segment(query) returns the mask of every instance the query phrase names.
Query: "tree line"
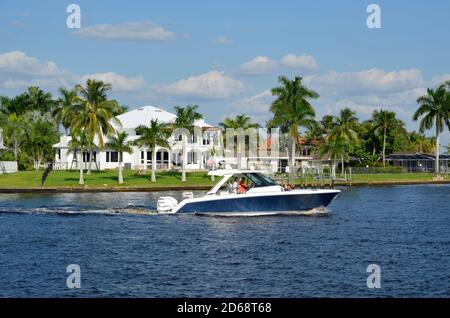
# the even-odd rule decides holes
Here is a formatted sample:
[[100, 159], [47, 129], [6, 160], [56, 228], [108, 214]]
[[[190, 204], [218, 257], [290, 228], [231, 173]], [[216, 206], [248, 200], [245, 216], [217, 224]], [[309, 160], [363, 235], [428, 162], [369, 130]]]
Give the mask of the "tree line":
[[[78, 84], [72, 89], [60, 88], [57, 98], [35, 86], [30, 87], [27, 91], [14, 97], [0, 97], [0, 125], [3, 129], [5, 143], [11, 150], [0, 154], [0, 160], [18, 160], [20, 170], [39, 169], [43, 163], [54, 160], [53, 144], [58, 142], [60, 128], [71, 135], [70, 149], [81, 156], [85, 151], [88, 159], [87, 175], [91, 173], [93, 152], [95, 148], [102, 149], [108, 147], [119, 153], [119, 183], [123, 182], [122, 169], [123, 153], [131, 152], [133, 145], [149, 147], [153, 152], [151, 182], [156, 181], [156, 146], [171, 148], [167, 141], [173, 129], [180, 128], [192, 133], [194, 121], [202, 118], [197, 105], [175, 106], [176, 121], [169, 125], [153, 120], [147, 125], [136, 128], [139, 138], [133, 142], [127, 141], [127, 133], [115, 128], [122, 126], [117, 116], [125, 112], [128, 108], [107, 97], [112, 88], [110, 84], [89, 78], [84, 85]], [[326, 115], [317, 120], [312, 102], [320, 97], [318, 93], [303, 85], [303, 78], [298, 76], [291, 79], [280, 75], [279, 85], [271, 90], [275, 99], [271, 105], [272, 118], [264, 125], [268, 128], [277, 127], [287, 136], [283, 147], [289, 153], [290, 180], [293, 184], [295, 157], [299, 152], [298, 142], [302, 140], [311, 147], [311, 154], [331, 160], [333, 176], [339, 161], [343, 167], [350, 157], [358, 158], [360, 165], [379, 165], [386, 166], [386, 155], [398, 151], [407, 151], [433, 153], [439, 158], [440, 136], [445, 129], [450, 129], [450, 81], [441, 84], [435, 89], [428, 89], [426, 94], [416, 99], [419, 106], [412, 119], [421, 122], [419, 131], [407, 132], [404, 122], [397, 118], [396, 113], [382, 108], [374, 111], [370, 120], [359, 121], [354, 110], [342, 108], [337, 116]], [[261, 126], [252, 122], [249, 116], [241, 114], [233, 118], [227, 118], [219, 125], [223, 128], [245, 129]], [[182, 181], [186, 181], [186, 160], [187, 136], [182, 136]], [[435, 137], [425, 137], [424, 131], [435, 128]], [[84, 184], [84, 169], [81, 163], [79, 184]], [[238, 156], [242, 152], [238, 149]]]
[[[122, 163], [124, 153], [131, 153], [134, 145], [151, 148], [153, 155], [151, 181], [156, 182], [156, 146], [171, 148], [167, 140], [174, 129], [183, 129], [183, 159], [186, 155], [187, 132], [193, 132], [194, 121], [204, 117], [197, 111], [198, 105], [175, 106], [176, 121], [169, 125], [159, 122], [156, 118], [147, 125], [136, 127], [138, 139], [132, 142], [127, 139], [128, 134], [120, 129], [121, 124], [117, 116], [123, 113], [128, 109], [106, 95], [112, 90], [111, 84], [89, 78], [84, 85], [78, 84], [72, 89], [59, 88], [59, 98], [54, 99], [50, 93], [45, 92], [38, 87], [32, 86], [26, 92], [11, 98], [0, 96], [0, 125], [3, 129], [5, 144], [12, 150], [4, 152], [0, 155], [0, 160], [13, 160], [18, 161], [20, 170], [39, 170], [43, 163], [54, 160], [54, 152], [53, 145], [59, 141], [59, 128], [64, 129], [66, 134], [72, 136], [69, 145], [70, 150], [81, 164], [79, 168], [79, 184], [84, 184], [83, 152], [87, 158], [87, 174], [91, 174], [94, 149], [103, 149], [108, 148], [118, 152], [119, 160], [118, 179], [119, 183], [123, 183]], [[186, 159], [182, 162], [182, 181], [186, 181]]]
[[[405, 151], [429, 153], [435, 153], [437, 163], [439, 161], [440, 135], [446, 130], [450, 129], [450, 81], [440, 84], [436, 89], [428, 88], [426, 94], [417, 99], [418, 107], [411, 120], [419, 121], [419, 131], [408, 132], [403, 121], [398, 118], [395, 112], [381, 108], [373, 112], [371, 118], [363, 121], [359, 121], [355, 112], [349, 108], [342, 108], [337, 116], [326, 115], [317, 121], [316, 114], [312, 102], [320, 97], [318, 93], [310, 89], [303, 84], [303, 78], [298, 76], [291, 79], [281, 75], [278, 80], [280, 85], [270, 90], [275, 98], [270, 107], [273, 117], [265, 124], [269, 128], [278, 127], [287, 137], [284, 149], [288, 151], [290, 178], [289, 182], [293, 184], [295, 173], [294, 168], [295, 158], [299, 153], [298, 145], [300, 139], [310, 146], [312, 155], [331, 160], [331, 174], [335, 176], [336, 164], [341, 161], [342, 171], [345, 163], [351, 157], [356, 157], [360, 165], [375, 166], [379, 165], [386, 166], [386, 155], [394, 152]], [[249, 117], [244, 114], [231, 118], [226, 118], [221, 125], [225, 127], [240, 128], [246, 129], [254, 126]], [[426, 137], [423, 132], [434, 128], [435, 137]], [[440, 166], [435, 164], [437, 174]]]

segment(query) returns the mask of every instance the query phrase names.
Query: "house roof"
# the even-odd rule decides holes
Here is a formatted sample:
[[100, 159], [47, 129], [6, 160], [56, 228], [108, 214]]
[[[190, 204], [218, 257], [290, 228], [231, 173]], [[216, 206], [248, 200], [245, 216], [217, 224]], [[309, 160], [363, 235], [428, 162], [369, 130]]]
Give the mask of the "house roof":
[[[117, 126], [116, 124], [112, 123], [115, 129], [120, 130], [125, 130], [134, 129], [141, 125], [148, 126], [151, 120], [158, 119], [159, 122], [164, 123], [172, 123], [176, 120], [176, 115], [172, 113], [166, 111], [160, 108], [148, 105], [127, 112], [116, 117], [120, 120], [122, 127]], [[199, 127], [205, 130], [216, 130], [217, 128], [205, 122], [203, 118], [194, 122], [194, 126]], [[69, 136], [62, 136], [62, 137], [59, 143], [53, 145], [54, 148], [61, 148], [68, 147], [71, 137]], [[134, 140], [138, 138], [137, 136], [128, 136], [127, 140]], [[94, 144], [98, 144], [98, 139], [97, 136], [94, 140]], [[106, 137], [105, 140], [106, 143]]]
[[[431, 154], [420, 153], [408, 152], [405, 152], [401, 153], [394, 153], [387, 156], [386, 155], [386, 160], [435, 160], [435, 156]], [[448, 154], [441, 154], [440, 156], [440, 160], [448, 160], [450, 159], [450, 155]]]
[[[122, 129], [134, 129], [140, 125], [144, 125], [148, 126], [151, 120], [157, 120], [162, 123], [172, 123], [176, 120], [176, 115], [172, 113], [166, 111], [160, 108], [148, 105], [127, 112], [116, 117], [122, 122]], [[194, 122], [194, 126], [204, 128], [212, 128], [213, 126], [205, 122], [203, 118]]]

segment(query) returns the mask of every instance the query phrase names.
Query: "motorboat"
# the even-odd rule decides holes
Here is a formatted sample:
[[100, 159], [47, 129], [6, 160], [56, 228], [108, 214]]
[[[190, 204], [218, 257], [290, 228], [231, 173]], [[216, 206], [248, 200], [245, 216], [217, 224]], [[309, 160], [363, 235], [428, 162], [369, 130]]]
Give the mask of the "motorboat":
[[[232, 215], [256, 215], [279, 214], [305, 211], [309, 211], [318, 208], [326, 207], [341, 191], [336, 189], [299, 189], [287, 190], [270, 177], [261, 171], [245, 170], [213, 170], [207, 174], [222, 177], [218, 183], [204, 196], [194, 197], [192, 192], [184, 193], [185, 199], [179, 202], [174, 198], [169, 196], [160, 197], [157, 202], [158, 213], [186, 213], [209, 214]], [[232, 185], [237, 180], [245, 180], [246, 184], [246, 188], [245, 193], [238, 193], [233, 189]]]

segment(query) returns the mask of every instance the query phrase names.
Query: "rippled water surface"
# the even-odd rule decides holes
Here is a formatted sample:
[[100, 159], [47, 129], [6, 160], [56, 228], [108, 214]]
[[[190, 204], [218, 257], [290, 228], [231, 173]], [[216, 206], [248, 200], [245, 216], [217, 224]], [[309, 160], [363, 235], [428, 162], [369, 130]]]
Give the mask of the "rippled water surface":
[[[415, 186], [359, 187], [347, 189], [329, 206], [329, 213], [310, 216], [234, 217], [210, 217], [190, 215], [136, 215], [124, 208], [130, 203], [154, 210], [157, 196], [172, 195], [179, 199], [179, 193], [0, 194], [0, 297], [39, 297], [122, 297], [314, 297], [318, 296], [345, 297], [349, 296], [362, 297], [385, 296], [450, 297], [450, 186], [446, 185]], [[77, 263], [81, 269], [81, 289], [67, 289], [66, 284], [66, 266]], [[381, 265], [381, 289], [368, 289], [366, 267], [373, 263]]]

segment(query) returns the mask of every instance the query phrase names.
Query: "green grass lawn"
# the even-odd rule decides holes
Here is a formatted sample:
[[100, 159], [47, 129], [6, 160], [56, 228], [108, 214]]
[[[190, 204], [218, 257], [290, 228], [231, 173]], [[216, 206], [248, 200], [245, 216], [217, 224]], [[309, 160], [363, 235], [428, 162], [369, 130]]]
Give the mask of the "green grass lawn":
[[[91, 175], [85, 174], [85, 187], [92, 188], [105, 188], [122, 186], [125, 187], [136, 187], [149, 188], [175, 186], [211, 186], [215, 183], [210, 181], [210, 177], [204, 172], [191, 172], [187, 173], [187, 182], [181, 182], [181, 172], [164, 172], [162, 171], [157, 173], [157, 183], [150, 183], [150, 171], [145, 175], [137, 175], [135, 171], [129, 170], [124, 170], [124, 183], [120, 186], [117, 181], [117, 170], [109, 170], [99, 172], [93, 171]], [[383, 174], [352, 174], [352, 183], [392, 182], [399, 181], [403, 182], [426, 181], [431, 181], [434, 175], [431, 173], [387, 173]], [[16, 173], [4, 175], [0, 175], [0, 188], [40, 188], [43, 171], [21, 171]], [[79, 176], [79, 171], [52, 171], [48, 177], [45, 186], [46, 188], [65, 187], [69, 188], [76, 187], [83, 187], [78, 184]], [[313, 179], [307, 178], [307, 184], [311, 184]], [[446, 175], [445, 180], [450, 180], [450, 176]], [[301, 179], [296, 179], [297, 184], [301, 183]], [[324, 184], [328, 184], [328, 180], [324, 180]], [[220, 179], [216, 177], [216, 180]]]
[[[431, 181], [435, 175], [434, 173], [387, 173], [383, 174], [352, 174], [352, 181], [356, 183], [357, 182], [363, 182], [390, 181]], [[445, 176], [445, 180], [450, 180], [449, 175]]]
[[[106, 171], [92, 171], [91, 175], [84, 174], [85, 183], [85, 187], [115, 187], [119, 186], [140, 187], [148, 187], [179, 186], [183, 185], [190, 186], [204, 185], [208, 186], [213, 184], [205, 172], [193, 172], [187, 173], [187, 182], [181, 182], [181, 173], [175, 172], [164, 172], [162, 171], [157, 173], [157, 183], [150, 182], [150, 171], [145, 175], [137, 175], [136, 171], [128, 170], [123, 170], [124, 183], [121, 185], [118, 184], [118, 179], [117, 170], [108, 170]], [[16, 173], [4, 175], [0, 175], [0, 188], [35, 188], [41, 186], [41, 179], [43, 171], [20, 171]], [[52, 171], [45, 182], [45, 187], [49, 188], [56, 187], [83, 187], [78, 184], [79, 178], [79, 171]]]
[[[362, 184], [382, 182], [412, 182], [427, 181], [431, 181], [435, 175], [434, 173], [378, 173], [376, 174], [352, 174], [351, 178], [351, 182], [354, 184], [362, 183]], [[312, 178], [307, 176], [306, 181], [307, 185], [312, 183]], [[450, 175], [443, 176], [445, 181], [450, 181]], [[297, 177], [296, 182], [297, 184], [301, 184], [301, 179]], [[336, 181], [337, 184], [341, 183], [345, 183], [345, 181], [337, 180]], [[328, 184], [330, 180], [325, 179], [323, 184]], [[343, 178], [338, 172], [337, 178]], [[286, 175], [285, 179], [289, 178]], [[351, 177], [348, 174], [347, 177]]]

